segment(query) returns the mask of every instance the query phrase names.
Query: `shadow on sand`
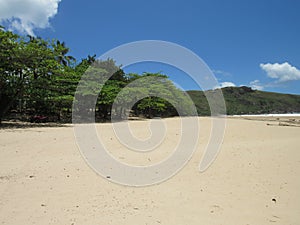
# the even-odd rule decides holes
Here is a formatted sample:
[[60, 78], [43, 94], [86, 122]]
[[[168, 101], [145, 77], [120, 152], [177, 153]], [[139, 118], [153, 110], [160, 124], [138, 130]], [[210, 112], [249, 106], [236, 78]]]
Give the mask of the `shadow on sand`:
[[32, 123], [28, 122], [14, 121], [2, 121], [0, 125], [0, 130], [9, 129], [23, 129], [30, 128], [53, 127], [71, 127], [72, 125], [72, 124], [54, 123]]

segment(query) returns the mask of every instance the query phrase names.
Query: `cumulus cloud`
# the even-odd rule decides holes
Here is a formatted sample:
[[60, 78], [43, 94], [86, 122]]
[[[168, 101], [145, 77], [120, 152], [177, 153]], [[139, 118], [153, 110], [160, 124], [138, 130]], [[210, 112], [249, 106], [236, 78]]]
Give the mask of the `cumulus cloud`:
[[278, 82], [283, 82], [295, 80], [300, 80], [300, 70], [299, 70], [295, 67], [291, 65], [287, 62], [281, 64], [277, 63], [272, 64], [270, 63], [264, 64], [260, 64], [261, 69], [265, 71], [266, 72], [268, 77], [275, 79], [277, 79]]
[[34, 36], [33, 30], [36, 28], [45, 28], [49, 27], [49, 19], [53, 17], [57, 14], [58, 9], [58, 5], [61, 0], [0, 0], [0, 22], [3, 23], [3, 22], [8, 24], [10, 29], [16, 30], [22, 33], [26, 33], [30, 35]]
[[221, 82], [219, 85], [214, 87], [214, 89], [222, 88], [227, 87], [235, 87], [236, 85], [234, 83], [230, 82]]
[[262, 83], [258, 80], [255, 80], [250, 82], [250, 87], [255, 90], [263, 90], [264, 88], [263, 84], [260, 84]]

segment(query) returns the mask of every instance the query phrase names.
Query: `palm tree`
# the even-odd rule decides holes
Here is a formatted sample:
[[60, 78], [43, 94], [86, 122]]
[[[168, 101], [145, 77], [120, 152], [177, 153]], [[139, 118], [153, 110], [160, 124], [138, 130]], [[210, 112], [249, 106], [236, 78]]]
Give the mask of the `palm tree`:
[[69, 49], [70, 48], [66, 47], [65, 42], [61, 42], [58, 40], [57, 40], [55, 45], [54, 46], [54, 51], [56, 54], [56, 60], [61, 64], [64, 66], [69, 66], [72, 61], [75, 61], [75, 58], [71, 56], [67, 55], [69, 51]]
[[88, 56], [87, 61], [89, 65], [90, 63], [90, 65], [94, 63], [96, 60], [96, 55], [94, 54], [93, 56], [89, 55]]

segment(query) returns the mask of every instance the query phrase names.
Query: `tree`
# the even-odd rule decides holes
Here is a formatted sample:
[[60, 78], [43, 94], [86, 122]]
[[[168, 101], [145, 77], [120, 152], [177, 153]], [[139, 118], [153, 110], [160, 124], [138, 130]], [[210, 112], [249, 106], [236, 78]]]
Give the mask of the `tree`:
[[8, 111], [12, 105], [14, 100], [22, 92], [21, 88], [23, 81], [22, 76], [22, 72], [21, 68], [17, 66], [14, 59], [16, 53], [14, 53], [17, 49], [19, 36], [11, 32], [7, 31], [1, 26], [0, 33], [0, 75], [1, 73], [0, 82], [0, 122], [3, 117]]
[[74, 62], [75, 60], [75, 58], [73, 56], [67, 55], [69, 51], [69, 49], [70, 48], [66, 47], [65, 42], [61, 42], [58, 40], [54, 41], [53, 40], [52, 46], [54, 50], [55, 56], [55, 60], [56, 58], [57, 62], [64, 66], [69, 66], [71, 62]]
[[[13, 106], [17, 112], [24, 114], [28, 112], [33, 114], [40, 112], [44, 113], [49, 112], [49, 101], [53, 99], [53, 87], [50, 86], [58, 75], [64, 76], [68, 70], [64, 62], [60, 61], [62, 55], [67, 53], [65, 45], [58, 42], [58, 45], [54, 46], [50, 43], [42, 39], [29, 36], [25, 37], [20, 36], [4, 29], [0, 29], [0, 76], [0, 120], [6, 115]], [[73, 59], [69, 56], [67, 56], [69, 60]]]
[[[0, 26], [0, 121], [13, 110], [26, 118], [36, 115], [43, 115], [54, 121], [70, 121], [74, 102], [74, 110], [86, 110], [96, 115], [98, 120], [109, 120], [111, 115], [122, 118], [131, 110], [136, 115], [142, 114], [149, 118], [159, 115], [166, 116], [177, 115], [175, 108], [185, 115], [190, 115], [191, 104], [179, 89], [164, 75], [158, 73], [126, 74], [116, 63], [113, 59], [97, 60], [95, 55], [90, 55], [77, 64], [74, 58], [68, 54], [70, 49], [64, 43], [58, 40], [47, 41], [39, 37], [27, 36], [23, 37], [6, 30]], [[85, 78], [78, 86], [81, 77]], [[113, 104], [116, 104], [116, 108], [112, 109]]]
[[28, 88], [33, 86], [32, 80], [36, 80], [35, 81], [41, 77], [46, 77], [52, 74], [55, 70], [59, 69], [59, 65], [57, 65], [53, 59], [53, 53], [49, 47], [47, 42], [39, 38], [26, 37], [22, 37], [12, 33], [11, 31], [0, 30], [1, 47], [0, 51], [1, 65], [0, 63], [1, 83], [0, 121], [3, 117], [16, 102], [18, 99], [18, 110], [22, 112], [25, 101], [24, 98], [28, 98], [37, 94], [29, 91]]
[[171, 116], [178, 115], [175, 109], [178, 109], [181, 115], [193, 115], [193, 102], [180, 90], [169, 80], [167, 76], [159, 73], [145, 73], [141, 75], [135, 74], [129, 74], [129, 85], [124, 89], [123, 89], [116, 102], [120, 111], [116, 113], [120, 115], [116, 116], [122, 118], [123, 116], [124, 109], [128, 109], [133, 105], [132, 109], [135, 115], [139, 115], [141, 114], [149, 118], [156, 116]]

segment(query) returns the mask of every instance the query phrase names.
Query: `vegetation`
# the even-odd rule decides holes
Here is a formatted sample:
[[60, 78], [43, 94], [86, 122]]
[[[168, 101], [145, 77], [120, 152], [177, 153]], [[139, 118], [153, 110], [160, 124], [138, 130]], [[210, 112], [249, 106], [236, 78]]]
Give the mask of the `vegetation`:
[[[300, 96], [298, 95], [284, 94], [254, 90], [249, 87], [242, 86], [244, 87], [230, 87], [222, 88], [223, 95], [226, 103], [226, 109], [228, 115], [255, 114], [264, 114], [287, 113], [300, 113]], [[203, 115], [205, 116], [210, 114], [209, 106], [205, 96], [205, 94], [209, 94], [215, 92], [212, 90], [206, 92], [198, 91], [188, 91], [188, 93], [193, 101], [194, 101], [199, 115]]]
[[[0, 123], [4, 118], [15, 119], [37, 122], [51, 121], [60, 122], [71, 122], [72, 107], [76, 90], [79, 84], [75, 101], [81, 100], [85, 103], [95, 96], [97, 100], [88, 111], [94, 109], [95, 116], [98, 121], [108, 121], [113, 114], [118, 118], [122, 118], [128, 111], [128, 106], [132, 106], [131, 114], [152, 118], [156, 116], [176, 116], [177, 112], [174, 107], [182, 103], [186, 106], [180, 111], [184, 115], [192, 115], [191, 110], [192, 103], [165, 75], [146, 73], [141, 75], [135, 74], [126, 74], [111, 58], [104, 61], [96, 60], [96, 56], [89, 56], [78, 63], [69, 53], [69, 49], [64, 43], [57, 40], [48, 40], [29, 36], [23, 37], [6, 30], [1, 27], [0, 32]], [[123, 104], [112, 111], [112, 106], [118, 96], [118, 101]], [[129, 84], [137, 80], [136, 85], [126, 88], [127, 93], [120, 91]], [[144, 82], [142, 78], [151, 77], [153, 82]], [[78, 83], [83, 75], [88, 78], [82, 82]], [[77, 103], [77, 110], [82, 110]], [[155, 97], [162, 93], [161, 97]], [[165, 98], [171, 100], [166, 102]]]
[[[205, 95], [212, 94], [216, 91], [188, 91], [189, 96], [174, 86], [167, 76], [159, 73], [127, 74], [110, 58], [104, 61], [96, 60], [95, 54], [79, 61], [69, 55], [69, 49], [64, 42], [57, 40], [45, 40], [38, 37], [20, 36], [0, 27], [0, 124], [2, 119], [16, 119], [34, 122], [71, 122], [73, 103], [75, 103], [74, 111], [87, 110], [94, 114], [97, 121], [106, 121], [112, 118], [121, 119], [130, 115], [151, 118], [156, 116], [165, 117], [180, 115], [186, 116], [197, 115], [193, 110], [194, 102], [199, 115], [210, 115], [210, 110]], [[255, 91], [246, 87], [235, 88], [229, 87], [222, 90], [225, 98], [228, 114], [288, 113], [293, 112], [300, 112], [300, 96]], [[89, 108], [84, 107], [88, 102]], [[85, 79], [80, 82], [83, 75]], [[90, 101], [95, 98], [95, 102]]]

